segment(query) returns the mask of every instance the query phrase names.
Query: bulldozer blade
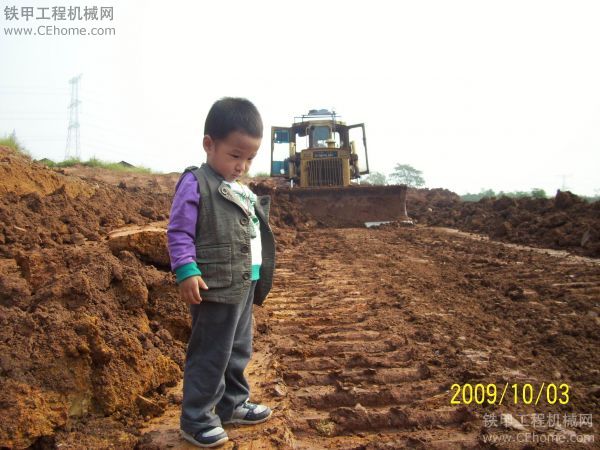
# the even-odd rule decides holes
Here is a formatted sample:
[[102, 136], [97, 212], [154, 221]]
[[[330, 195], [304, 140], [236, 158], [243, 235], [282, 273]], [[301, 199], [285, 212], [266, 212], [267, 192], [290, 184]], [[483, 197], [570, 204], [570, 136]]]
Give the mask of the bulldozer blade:
[[407, 214], [406, 203], [407, 185], [381, 186], [351, 186], [346, 187], [294, 188], [289, 190], [289, 194], [300, 202], [304, 210], [326, 226], [337, 227], [362, 227], [383, 222], [398, 221], [412, 225], [412, 221]]

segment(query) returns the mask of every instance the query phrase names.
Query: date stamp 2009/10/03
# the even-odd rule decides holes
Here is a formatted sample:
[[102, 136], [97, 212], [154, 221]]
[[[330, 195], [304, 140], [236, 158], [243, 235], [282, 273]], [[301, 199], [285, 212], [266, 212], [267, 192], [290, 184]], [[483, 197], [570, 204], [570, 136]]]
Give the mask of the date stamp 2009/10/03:
[[461, 384], [456, 383], [451, 386], [451, 394], [450, 404], [455, 405], [483, 404], [494, 405], [501, 405], [510, 402], [514, 404], [537, 405], [541, 402], [551, 405], [559, 404], [564, 405], [568, 404], [570, 387], [565, 383], [558, 384], [545, 382], [537, 387], [529, 383], [520, 384], [518, 383], [506, 383], [499, 388], [495, 383], [490, 383], [486, 384], [480, 383], [474, 385], [469, 383]]

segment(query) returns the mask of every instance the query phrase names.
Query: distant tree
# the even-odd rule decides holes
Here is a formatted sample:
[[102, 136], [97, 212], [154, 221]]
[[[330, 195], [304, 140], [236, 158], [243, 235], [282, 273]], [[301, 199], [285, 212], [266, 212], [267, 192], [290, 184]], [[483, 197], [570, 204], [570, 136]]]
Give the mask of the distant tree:
[[508, 197], [518, 198], [529, 197], [530, 195], [530, 193], [526, 191], [514, 191], [512, 192], [508, 192], [504, 193], [504, 191], [502, 194]]
[[483, 198], [488, 198], [495, 197], [496, 193], [491, 189], [483, 189], [478, 193], [469, 193], [462, 195], [461, 196], [461, 200], [466, 201], [476, 202]]
[[481, 196], [480, 198], [486, 197], [489, 198], [496, 197], [497, 195], [494, 191], [493, 189], [482, 189], [479, 194]]
[[600, 188], [596, 188], [595, 190], [594, 188], [594, 195], [592, 196], [584, 196], [583, 198], [588, 202], [595, 202], [600, 200]]
[[544, 190], [540, 188], [533, 188], [529, 191], [516, 191], [508, 192], [502, 191], [496, 192], [491, 189], [482, 189], [478, 194], [474, 194], [468, 193], [461, 196], [462, 201], [478, 201], [483, 198], [498, 198], [504, 196], [514, 198], [532, 197], [533, 198], [548, 198]]
[[394, 167], [394, 171], [389, 175], [389, 179], [393, 182], [397, 184], [405, 184], [412, 187], [420, 187], [425, 185], [425, 181], [422, 175], [422, 171], [416, 169], [409, 165], [398, 164]]
[[379, 172], [371, 172], [366, 178], [365, 176], [364, 182], [371, 185], [386, 185], [388, 182], [387, 178], [383, 173]]
[[531, 197], [536, 198], [547, 198], [547, 196], [545, 190], [540, 188], [535, 188], [531, 189]]

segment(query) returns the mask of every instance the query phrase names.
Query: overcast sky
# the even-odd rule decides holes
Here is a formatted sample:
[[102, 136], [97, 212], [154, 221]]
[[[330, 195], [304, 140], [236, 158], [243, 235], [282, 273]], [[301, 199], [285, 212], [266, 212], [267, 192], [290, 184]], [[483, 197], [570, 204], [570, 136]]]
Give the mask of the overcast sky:
[[[62, 160], [65, 156], [70, 96], [69, 79], [82, 73], [80, 88], [81, 157], [130, 162], [164, 172], [178, 171], [206, 160], [201, 145], [205, 115], [215, 99], [228, 95], [250, 98], [262, 112], [266, 134], [252, 172], [269, 170], [270, 126], [291, 124], [295, 116], [316, 108], [335, 109], [347, 123], [365, 122], [371, 169], [388, 174], [396, 163], [409, 164], [423, 172], [428, 188], [443, 187], [461, 194], [488, 188], [507, 191], [544, 188], [550, 195], [563, 186], [581, 195], [600, 194], [600, 1], [415, 1], [411, 2], [323, 1], [143, 1], [81, 2], [32, 0], [3, 2], [0, 23], [0, 135], [14, 131], [34, 157]], [[113, 8], [113, 20], [82, 21], [32, 19], [6, 20], [5, 7], [33, 7], [36, 17], [43, 13], [39, 8], [76, 5]], [[33, 27], [36, 32], [41, 25], [115, 28], [115, 36], [7, 36], [6, 27]]]

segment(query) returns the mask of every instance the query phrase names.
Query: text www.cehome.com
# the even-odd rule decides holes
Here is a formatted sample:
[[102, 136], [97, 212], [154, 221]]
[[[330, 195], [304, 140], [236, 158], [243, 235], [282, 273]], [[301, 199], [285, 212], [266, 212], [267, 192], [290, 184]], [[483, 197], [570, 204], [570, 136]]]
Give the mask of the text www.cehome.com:
[[42, 25], [37, 27], [12, 27], [4, 28], [4, 35], [9, 36], [89, 36], [94, 36], [115, 35], [116, 31], [115, 28], [95, 28], [88, 29], [84, 27], [59, 27], [52, 25]]

